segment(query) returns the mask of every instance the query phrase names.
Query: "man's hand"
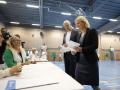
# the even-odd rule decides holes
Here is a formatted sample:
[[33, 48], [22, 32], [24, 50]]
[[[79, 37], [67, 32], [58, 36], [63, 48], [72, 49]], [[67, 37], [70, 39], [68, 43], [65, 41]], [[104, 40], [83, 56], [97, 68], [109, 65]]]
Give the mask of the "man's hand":
[[63, 44], [64, 47], [68, 47], [68, 45], [67, 44]]

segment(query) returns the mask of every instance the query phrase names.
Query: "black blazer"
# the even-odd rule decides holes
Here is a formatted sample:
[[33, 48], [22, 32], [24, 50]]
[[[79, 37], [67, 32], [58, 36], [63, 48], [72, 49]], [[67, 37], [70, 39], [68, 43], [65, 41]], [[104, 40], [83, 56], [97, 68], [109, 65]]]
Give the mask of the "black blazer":
[[[72, 30], [70, 38], [71, 41], [77, 42], [79, 35], [78, 31]], [[63, 44], [67, 43], [66, 42], [66, 38], [65, 40], [66, 37], [67, 31], [64, 35], [63, 40]]]
[[[84, 39], [82, 45], [79, 46], [82, 47], [82, 52], [85, 57], [88, 61], [88, 62], [93, 63], [98, 61], [99, 60], [96, 50], [98, 47], [98, 34], [96, 30], [94, 29], [88, 29], [84, 37]], [[79, 42], [81, 35], [81, 33], [78, 38], [77, 42]]]
[[6, 48], [6, 44], [7, 45], [5, 40], [3, 41], [2, 42], [2, 46], [0, 46], [0, 64], [4, 64], [3, 58], [3, 54]]

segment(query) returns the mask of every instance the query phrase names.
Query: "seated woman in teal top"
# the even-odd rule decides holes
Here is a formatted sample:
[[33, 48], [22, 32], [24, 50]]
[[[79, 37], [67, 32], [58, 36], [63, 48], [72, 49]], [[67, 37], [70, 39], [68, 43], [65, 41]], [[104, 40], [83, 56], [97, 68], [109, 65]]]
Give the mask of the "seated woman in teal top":
[[15, 36], [11, 37], [9, 40], [9, 44], [10, 44], [8, 48], [6, 49], [3, 56], [5, 64], [9, 67], [15, 66], [16, 64], [21, 63], [22, 64], [26, 62], [24, 61], [28, 58], [26, 58], [26, 54], [25, 50], [21, 47], [21, 42], [20, 38], [19, 38]]
[[14, 60], [12, 52], [10, 49], [6, 49], [4, 54], [4, 58], [5, 64], [8, 66], [6, 67], [11, 67], [16, 65], [18, 63]]

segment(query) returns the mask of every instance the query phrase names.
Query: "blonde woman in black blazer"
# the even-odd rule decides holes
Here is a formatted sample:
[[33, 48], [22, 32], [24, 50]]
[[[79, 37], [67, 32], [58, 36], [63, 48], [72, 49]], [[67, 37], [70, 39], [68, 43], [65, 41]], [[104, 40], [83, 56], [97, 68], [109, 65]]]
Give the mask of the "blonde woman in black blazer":
[[99, 76], [98, 61], [99, 60], [97, 55], [96, 50], [98, 47], [98, 35], [96, 30], [94, 29], [89, 29], [90, 27], [90, 25], [87, 19], [85, 18], [87, 17], [82, 16], [78, 16], [75, 21], [76, 25], [79, 29], [80, 33], [78, 40], [78, 43], [80, 43], [80, 47], [75, 48], [77, 52], [77, 62], [75, 74], [75, 77], [77, 81], [84, 85], [91, 85], [93, 89], [94, 90], [100, 90], [99, 85]]

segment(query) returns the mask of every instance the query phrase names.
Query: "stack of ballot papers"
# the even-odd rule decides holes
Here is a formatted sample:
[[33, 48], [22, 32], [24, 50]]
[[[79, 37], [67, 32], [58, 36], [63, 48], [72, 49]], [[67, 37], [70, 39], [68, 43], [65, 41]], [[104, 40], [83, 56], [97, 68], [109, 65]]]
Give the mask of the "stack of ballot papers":
[[80, 44], [73, 41], [69, 41], [68, 46], [70, 48], [79, 47], [80, 45]]
[[66, 53], [64, 52], [67, 52], [75, 50], [73, 48], [81, 46], [80, 45], [80, 44], [73, 41], [69, 41], [68, 46], [69, 47], [65, 47], [61, 45], [60, 47], [61, 47], [62, 52]]
[[65, 53], [66, 52], [72, 51], [71, 50], [71, 48], [67, 47], [65, 47], [61, 45], [60, 48], [61, 46], [61, 51]]

